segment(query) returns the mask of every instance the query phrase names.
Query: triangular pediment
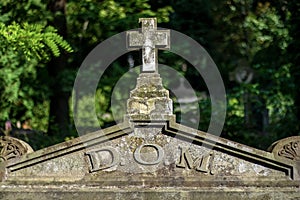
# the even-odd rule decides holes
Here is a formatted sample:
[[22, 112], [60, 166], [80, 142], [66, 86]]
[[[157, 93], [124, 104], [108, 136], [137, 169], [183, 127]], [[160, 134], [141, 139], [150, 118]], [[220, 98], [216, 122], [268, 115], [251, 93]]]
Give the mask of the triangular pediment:
[[73, 139], [69, 141], [43, 149], [10, 161], [6, 164], [7, 174], [7, 180], [42, 181], [83, 181], [90, 182], [99, 181], [109, 185], [118, 180], [120, 184], [127, 184], [129, 179], [134, 180], [134, 184], [139, 184], [142, 179], [149, 184], [162, 183], [166, 181], [184, 178], [183, 184], [188, 184], [195, 181], [222, 180], [224, 176], [228, 181], [245, 180], [267, 180], [271, 177], [280, 180], [292, 179], [295, 175], [293, 162], [275, 159], [273, 153], [262, 151], [197, 130], [176, 123], [174, 116], [168, 116], [161, 120], [129, 120], [127, 117], [123, 123]]

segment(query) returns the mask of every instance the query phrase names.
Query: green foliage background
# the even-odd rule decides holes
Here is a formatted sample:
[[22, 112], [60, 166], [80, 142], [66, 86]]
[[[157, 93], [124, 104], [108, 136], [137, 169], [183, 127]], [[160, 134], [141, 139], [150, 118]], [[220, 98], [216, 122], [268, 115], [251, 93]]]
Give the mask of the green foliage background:
[[[195, 39], [208, 51], [220, 70], [226, 87], [228, 103], [227, 116], [222, 136], [252, 146], [265, 149], [273, 142], [281, 138], [299, 134], [300, 107], [299, 34], [299, 16], [300, 6], [297, 0], [286, 1], [244, 0], [190, 0], [167, 1], [137, 0], [118, 1], [110, 0], [99, 1], [93, 0], [68, 0], [61, 10], [53, 11], [50, 5], [56, 5], [57, 0], [27, 0], [21, 1], [3, 0], [0, 5], [0, 125], [3, 131], [5, 122], [10, 119], [15, 129], [17, 121], [29, 120], [34, 131], [30, 134], [24, 133], [14, 135], [27, 141], [36, 149], [78, 136], [72, 122], [55, 126], [56, 122], [50, 111], [51, 97], [55, 91], [53, 84], [58, 84], [59, 90], [66, 93], [71, 103], [70, 95], [77, 70], [85, 57], [97, 44], [115, 34], [138, 27], [138, 17], [157, 17], [159, 26], [179, 31]], [[114, 85], [123, 74], [129, 70], [128, 54], [114, 62], [104, 75], [97, 90], [97, 105], [90, 105], [91, 97], [87, 97], [84, 104], [77, 108], [83, 118], [82, 125], [93, 127], [99, 126], [106, 127], [114, 123], [110, 106], [110, 98]], [[210, 103], [207, 89], [201, 78], [190, 65], [180, 58], [167, 52], [160, 52], [159, 62], [173, 67], [185, 76], [200, 97], [199, 106], [201, 113], [200, 129], [206, 131], [210, 117]], [[254, 72], [254, 77], [251, 83], [239, 84], [232, 77], [235, 69], [240, 66], [250, 67]], [[87, 116], [90, 106], [96, 106], [99, 124], [90, 124]], [[50, 63], [57, 58], [64, 60], [64, 67], [60, 72]], [[135, 60], [135, 65], [140, 64], [139, 52], [133, 52], [129, 55]], [[66, 118], [72, 118], [73, 113], [72, 109]], [[62, 21], [67, 25], [62, 32]], [[177, 118], [186, 113], [177, 112]], [[120, 93], [118, 98], [128, 98]], [[59, 75], [52, 77], [53, 70]], [[165, 82], [166, 87], [174, 82]], [[53, 127], [48, 134], [49, 124]], [[177, 105], [174, 97], [175, 109]], [[247, 113], [244, 112], [247, 105]]]

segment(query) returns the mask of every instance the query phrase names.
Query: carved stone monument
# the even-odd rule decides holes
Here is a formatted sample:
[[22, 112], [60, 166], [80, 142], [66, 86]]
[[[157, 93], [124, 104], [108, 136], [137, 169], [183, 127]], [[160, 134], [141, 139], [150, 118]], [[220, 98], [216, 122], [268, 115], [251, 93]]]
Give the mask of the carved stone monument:
[[167, 48], [171, 45], [169, 31], [156, 31], [156, 19], [140, 19], [142, 23], [142, 32], [128, 32], [128, 48], [142, 48], [143, 54], [143, 62], [142, 71], [137, 80], [136, 88], [130, 93], [130, 97], [127, 102], [127, 113], [123, 122], [114, 126], [84, 135], [69, 141], [65, 142], [37, 151], [16, 156], [12, 159], [2, 159], [1, 169], [0, 199], [135, 199], [262, 199], [300, 199], [300, 145], [300, 137], [292, 137], [281, 140], [271, 146], [269, 152], [256, 149], [194, 129], [176, 123], [169, 92], [162, 86], [162, 82], [157, 70], [157, 48]]

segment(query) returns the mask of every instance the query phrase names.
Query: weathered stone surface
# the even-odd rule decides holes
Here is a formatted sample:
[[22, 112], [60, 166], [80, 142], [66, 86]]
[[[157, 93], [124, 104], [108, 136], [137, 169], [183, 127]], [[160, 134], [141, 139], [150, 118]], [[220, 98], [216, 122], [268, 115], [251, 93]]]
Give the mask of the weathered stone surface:
[[[225, 199], [299, 199], [299, 181], [293, 181], [292, 166], [274, 158], [273, 153], [262, 151], [224, 139], [220, 139], [206, 133], [176, 124], [171, 116], [168, 121], [163, 122], [159, 121], [143, 122], [144, 127], [138, 122], [125, 123], [97, 132], [26, 155], [19, 159], [12, 160], [5, 165], [7, 172], [4, 182], [0, 186], [1, 199], [17, 198], [36, 199], [56, 199], [60, 197], [64, 199], [76, 198], [81, 199], [166, 199], [212, 199], [220, 198]], [[195, 144], [191, 144], [189, 139], [192, 135]], [[213, 149], [209, 148], [213, 144]]]
[[[237, 188], [231, 188], [219, 186], [217, 187], [211, 187], [193, 188], [187, 191], [185, 187], [169, 188], [154, 188], [146, 189], [141, 187], [131, 188], [105, 188], [100, 186], [70, 185], [63, 184], [61, 185], [47, 185], [43, 187], [29, 187], [25, 185], [22, 189], [22, 192], [16, 192], [12, 193], [10, 188], [6, 188], [6, 190], [0, 194], [1, 200], [22, 199], [57, 200], [58, 199], [108, 199], [106, 200], [114, 199], [118, 200], [129, 199], [142, 200], [140, 199], [155, 200], [159, 199], [170, 200], [221, 200], [236, 200], [240, 199], [251, 200], [299, 200], [300, 198], [299, 192], [295, 190], [283, 190], [279, 188], [274, 188], [270, 187], [266, 188], [253, 187]], [[36, 189], [36, 192], [31, 192]]]
[[173, 115], [173, 108], [172, 101], [169, 97], [169, 91], [163, 87], [161, 78], [160, 78], [159, 74], [153, 73], [142, 73], [138, 78], [136, 88], [130, 92], [130, 97], [127, 102], [127, 112], [129, 116], [133, 117], [139, 115], [143, 118], [145, 117], [154, 116], [151, 118], [157, 119], [161, 115]]

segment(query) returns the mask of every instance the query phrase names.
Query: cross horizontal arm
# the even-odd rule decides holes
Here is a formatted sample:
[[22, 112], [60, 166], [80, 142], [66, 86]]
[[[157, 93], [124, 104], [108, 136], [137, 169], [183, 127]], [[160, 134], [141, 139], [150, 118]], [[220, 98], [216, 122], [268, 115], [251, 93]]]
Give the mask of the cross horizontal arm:
[[157, 59], [157, 49], [170, 49], [170, 30], [157, 30], [156, 23], [156, 18], [142, 18], [139, 20], [142, 24], [142, 31], [127, 31], [127, 48], [134, 50], [138, 49], [142, 49], [143, 64], [142, 68], [142, 72], [157, 72], [157, 68], [158, 64]]

